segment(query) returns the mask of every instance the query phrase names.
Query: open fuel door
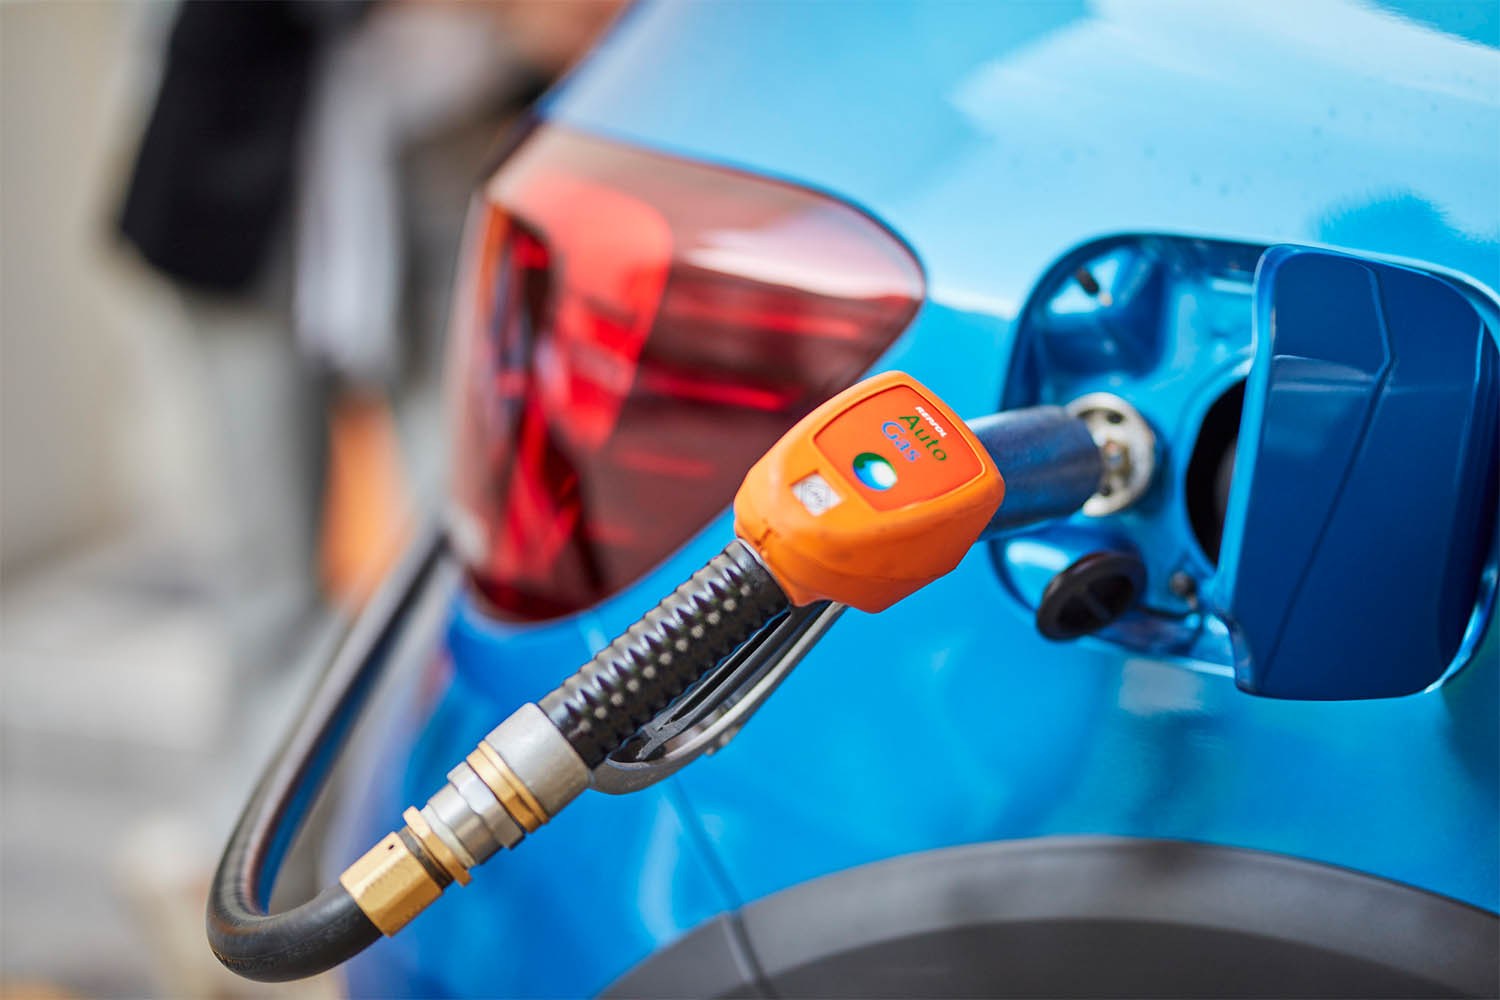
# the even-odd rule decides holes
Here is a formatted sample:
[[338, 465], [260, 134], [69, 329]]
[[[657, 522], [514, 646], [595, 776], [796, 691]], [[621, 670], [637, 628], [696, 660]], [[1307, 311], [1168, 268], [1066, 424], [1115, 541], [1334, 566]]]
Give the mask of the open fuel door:
[[1282, 246], [1268, 249], [1257, 268], [1254, 295], [1255, 352], [1248, 381], [1219, 565], [1207, 600], [1232, 634], [1237, 684], [1250, 693], [1272, 697], [1323, 700], [1389, 697], [1417, 693], [1472, 656], [1487, 622], [1495, 588], [1497, 439], [1500, 399], [1494, 302], [1477, 289], [1430, 272], [1323, 250]]

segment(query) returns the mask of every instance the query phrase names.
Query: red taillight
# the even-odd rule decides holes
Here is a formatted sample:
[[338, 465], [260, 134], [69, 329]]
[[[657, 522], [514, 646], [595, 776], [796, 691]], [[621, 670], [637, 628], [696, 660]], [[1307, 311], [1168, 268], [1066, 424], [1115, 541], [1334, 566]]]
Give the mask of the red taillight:
[[542, 619], [586, 607], [642, 575], [726, 507], [749, 466], [797, 419], [864, 373], [911, 319], [923, 294], [920, 269], [904, 244], [857, 210], [815, 192], [544, 126], [527, 139], [488, 183], [475, 211], [455, 313], [450, 391], [455, 405], [454, 537], [479, 590], [497, 610], [517, 618]]

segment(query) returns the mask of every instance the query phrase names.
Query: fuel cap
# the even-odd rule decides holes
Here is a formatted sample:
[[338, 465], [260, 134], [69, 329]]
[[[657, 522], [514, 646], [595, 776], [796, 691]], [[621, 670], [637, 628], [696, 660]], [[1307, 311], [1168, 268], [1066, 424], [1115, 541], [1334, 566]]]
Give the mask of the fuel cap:
[[1085, 554], [1056, 575], [1045, 588], [1036, 612], [1036, 625], [1041, 635], [1052, 640], [1068, 640], [1094, 633], [1111, 624], [1133, 605], [1144, 591], [1146, 579], [1145, 565], [1136, 553], [1117, 550], [1103, 550]]

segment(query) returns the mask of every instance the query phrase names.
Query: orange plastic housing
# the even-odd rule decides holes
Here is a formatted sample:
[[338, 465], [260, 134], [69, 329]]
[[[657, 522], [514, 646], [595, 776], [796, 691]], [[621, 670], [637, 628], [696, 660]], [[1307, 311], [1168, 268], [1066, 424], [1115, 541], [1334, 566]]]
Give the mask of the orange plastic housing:
[[801, 605], [826, 598], [869, 612], [878, 612], [955, 568], [998, 508], [1005, 491], [999, 470], [961, 419], [920, 383], [903, 372], [886, 372], [844, 390], [801, 420], [751, 468], [734, 499], [736, 534], [757, 551], [793, 603]]

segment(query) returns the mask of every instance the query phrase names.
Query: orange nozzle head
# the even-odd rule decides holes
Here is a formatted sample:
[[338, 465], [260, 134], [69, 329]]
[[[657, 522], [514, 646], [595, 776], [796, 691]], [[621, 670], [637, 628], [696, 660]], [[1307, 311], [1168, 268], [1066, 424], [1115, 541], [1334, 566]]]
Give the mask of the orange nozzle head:
[[845, 390], [801, 420], [750, 469], [734, 501], [736, 534], [756, 551], [795, 605], [828, 599], [869, 612], [878, 612], [956, 567], [998, 508], [1005, 488], [997, 467], [965, 424], [937, 397], [905, 372], [886, 372]]

